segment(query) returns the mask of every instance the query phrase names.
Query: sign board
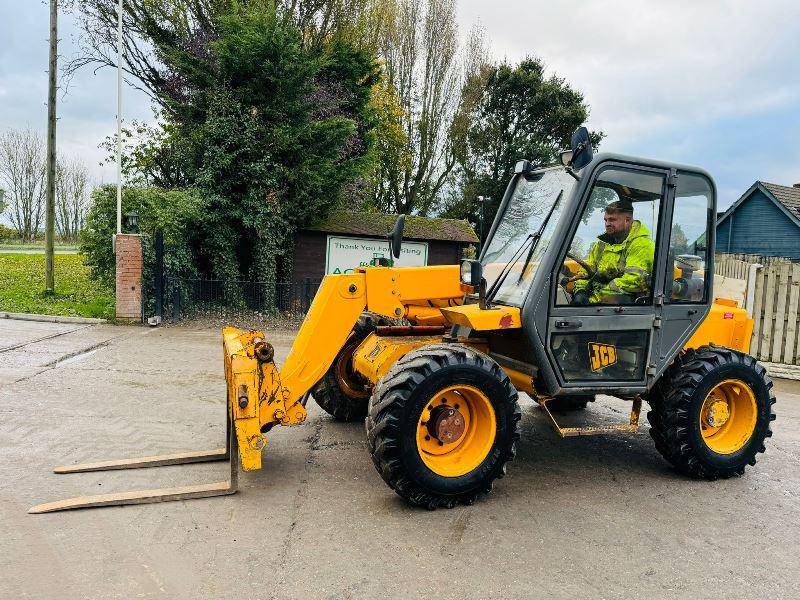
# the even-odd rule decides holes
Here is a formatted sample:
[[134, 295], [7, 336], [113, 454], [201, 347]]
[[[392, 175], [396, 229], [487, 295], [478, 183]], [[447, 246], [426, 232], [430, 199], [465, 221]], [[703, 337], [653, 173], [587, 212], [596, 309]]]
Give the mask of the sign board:
[[341, 274], [352, 273], [355, 268], [361, 266], [369, 266], [374, 259], [383, 257], [393, 261], [393, 266], [427, 266], [428, 254], [428, 244], [423, 242], [415, 242], [403, 241], [401, 249], [401, 255], [399, 259], [391, 258], [389, 243], [386, 239], [357, 238], [333, 236], [329, 235], [327, 241], [325, 274]]

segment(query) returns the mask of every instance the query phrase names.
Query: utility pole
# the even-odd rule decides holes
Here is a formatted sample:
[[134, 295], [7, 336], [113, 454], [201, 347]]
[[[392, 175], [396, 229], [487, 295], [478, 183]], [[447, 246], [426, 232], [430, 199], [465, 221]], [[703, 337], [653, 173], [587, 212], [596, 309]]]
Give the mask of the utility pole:
[[47, 146], [47, 173], [45, 236], [46, 294], [54, 294], [54, 231], [56, 156], [56, 97], [57, 75], [57, 0], [50, 0], [50, 30], [49, 53], [49, 80], [48, 103]]

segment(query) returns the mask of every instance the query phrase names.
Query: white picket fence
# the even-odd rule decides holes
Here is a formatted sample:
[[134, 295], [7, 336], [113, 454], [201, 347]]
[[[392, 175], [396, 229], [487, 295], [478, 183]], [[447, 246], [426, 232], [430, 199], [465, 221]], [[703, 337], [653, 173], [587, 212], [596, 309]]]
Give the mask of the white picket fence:
[[763, 361], [793, 365], [800, 365], [800, 263], [779, 262], [759, 269], [755, 277], [751, 313], [755, 321], [750, 353]]

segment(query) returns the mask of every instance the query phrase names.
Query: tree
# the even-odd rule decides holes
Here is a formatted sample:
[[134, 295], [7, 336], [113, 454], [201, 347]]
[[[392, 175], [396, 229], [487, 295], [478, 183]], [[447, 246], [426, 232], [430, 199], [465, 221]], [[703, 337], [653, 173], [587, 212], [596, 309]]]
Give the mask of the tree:
[[680, 224], [676, 223], [673, 227], [672, 231], [671, 244], [672, 248], [671, 250], [675, 256], [686, 254], [690, 252], [689, 242], [687, 237]]
[[[180, 137], [176, 125], [161, 112], [157, 114], [157, 120], [155, 125], [133, 120], [130, 125], [122, 128], [122, 157], [121, 167], [127, 185], [147, 187], [154, 186], [166, 189], [188, 187], [191, 183], [185, 170], [185, 156], [192, 143]], [[107, 136], [100, 146], [108, 152], [104, 164], [116, 164], [116, 134]]]
[[[461, 117], [470, 123], [463, 152], [458, 158], [457, 173], [459, 184], [447, 200], [443, 212], [447, 216], [468, 219], [474, 223], [478, 222], [478, 196], [490, 197], [492, 201], [485, 206], [485, 221], [484, 234], [488, 231], [517, 161], [527, 159], [535, 163], [546, 164], [555, 162], [559, 149], [569, 148], [570, 138], [575, 129], [586, 121], [589, 111], [582, 94], [570, 87], [565, 80], [556, 76], [545, 77], [545, 65], [540, 59], [528, 58], [515, 67], [507, 63], [485, 66], [466, 81]], [[596, 148], [603, 137], [602, 133], [592, 132], [592, 141]]]
[[25, 242], [31, 241], [38, 232], [44, 216], [45, 174], [45, 143], [41, 136], [29, 129], [10, 129], [0, 135], [0, 180], [7, 192], [6, 199], [8, 206], [6, 213], [20, 240]]
[[56, 175], [56, 195], [55, 220], [58, 233], [62, 240], [77, 241], [79, 234], [83, 227], [86, 213], [86, 205], [89, 193], [89, 174], [84, 164], [76, 160], [68, 161], [62, 158], [57, 164]]
[[[131, 30], [125, 43], [131, 46], [130, 69], [155, 100], [160, 118], [159, 128], [136, 127], [126, 166], [140, 175], [144, 184], [195, 186], [209, 201], [194, 230], [198, 264], [205, 274], [228, 280], [248, 278], [274, 282], [287, 277], [293, 230], [326, 214], [341, 201], [341, 190], [366, 170], [374, 119], [368, 104], [381, 70], [372, 55], [335, 36], [316, 45], [308, 43], [296, 25], [269, 2], [127, 0], [125, 17]], [[99, 39], [107, 41], [114, 11], [105, 0], [85, 0], [88, 21], [100, 26]], [[93, 60], [105, 60], [98, 53]]]
[[462, 101], [463, 83], [469, 69], [480, 62], [469, 57], [469, 50], [478, 51], [479, 45], [467, 44], [467, 56], [459, 52], [455, 0], [398, 0], [392, 9], [380, 13], [385, 21], [375, 42], [385, 65], [385, 78], [378, 93], [388, 98], [396, 97], [397, 103], [386, 102], [383, 116], [391, 129], [397, 131], [393, 138], [397, 145], [390, 152], [378, 154], [375, 199], [376, 207], [386, 212], [426, 214], [434, 208], [456, 162], [458, 136], [456, 116]]

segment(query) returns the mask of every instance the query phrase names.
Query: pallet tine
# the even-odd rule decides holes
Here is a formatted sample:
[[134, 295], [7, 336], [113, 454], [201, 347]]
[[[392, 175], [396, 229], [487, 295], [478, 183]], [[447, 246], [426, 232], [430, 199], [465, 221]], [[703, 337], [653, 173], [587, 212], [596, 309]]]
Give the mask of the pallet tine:
[[28, 510], [28, 514], [36, 514], [84, 508], [165, 502], [235, 494], [238, 490], [238, 441], [229, 417], [226, 417], [226, 448], [203, 452], [192, 452], [113, 461], [106, 461], [58, 468], [55, 472], [66, 473], [137, 468], [183, 464], [227, 459], [230, 467], [228, 481], [197, 485], [134, 491], [75, 497], [59, 501], [37, 505]]

